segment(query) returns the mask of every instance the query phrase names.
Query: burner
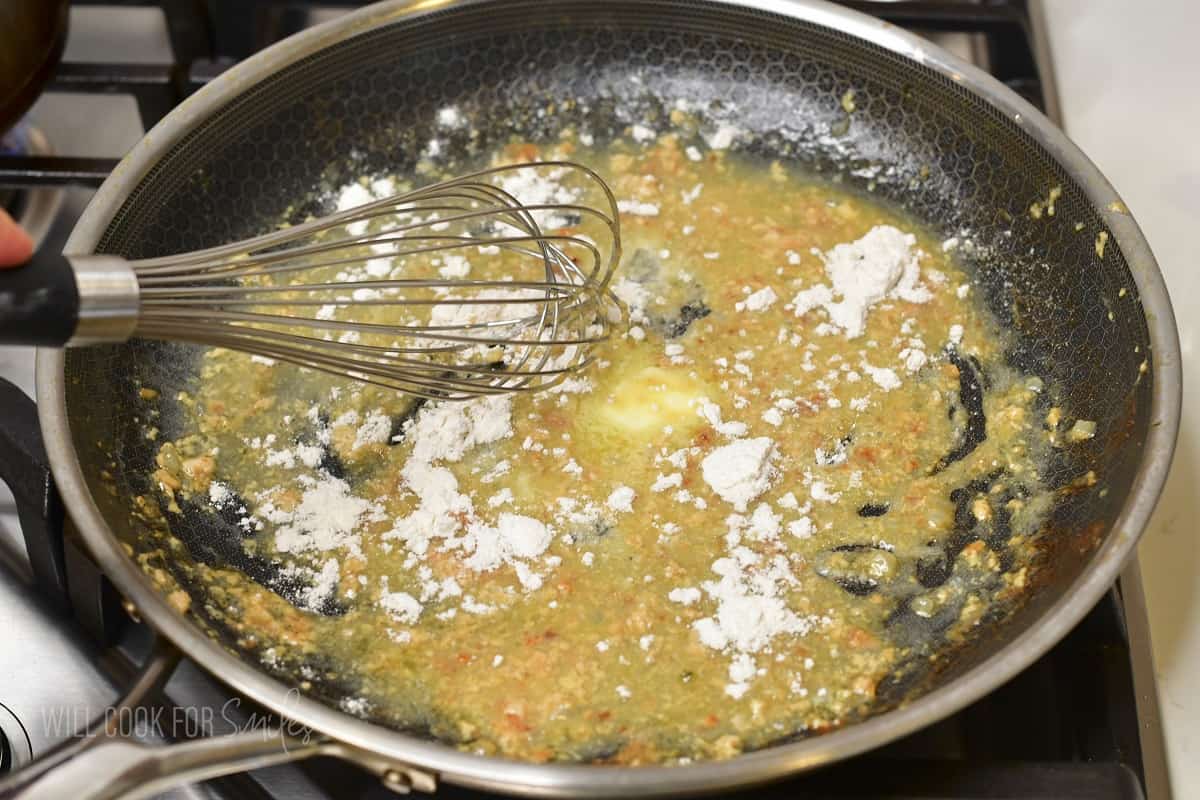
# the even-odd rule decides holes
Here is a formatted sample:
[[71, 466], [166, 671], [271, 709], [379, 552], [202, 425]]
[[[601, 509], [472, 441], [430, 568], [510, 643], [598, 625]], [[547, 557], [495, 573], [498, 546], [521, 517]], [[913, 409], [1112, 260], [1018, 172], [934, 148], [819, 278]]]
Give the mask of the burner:
[[[63, 199], [63, 192], [60, 188], [46, 187], [31, 188], [27, 187], [0, 186], [0, 204], [26, 231], [38, 246], [44, 239], [57, 215]], [[49, 156], [55, 153], [46, 136], [27, 117], [7, 132], [0, 141], [0, 156]]]

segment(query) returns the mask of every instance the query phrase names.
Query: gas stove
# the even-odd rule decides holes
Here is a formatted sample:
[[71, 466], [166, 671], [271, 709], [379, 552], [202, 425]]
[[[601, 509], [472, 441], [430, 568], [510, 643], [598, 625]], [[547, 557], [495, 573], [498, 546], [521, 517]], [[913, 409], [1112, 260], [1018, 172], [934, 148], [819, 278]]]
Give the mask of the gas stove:
[[[1167, 798], [1169, 792], [1141, 589], [1135, 564], [1100, 604], [1058, 646], [1006, 686], [946, 720], [878, 750], [816, 773], [747, 792], [742, 796], [805, 798]], [[58, 74], [23, 122], [0, 139], [0, 203], [46, 246], [60, 249], [92, 192], [134, 142], [181, 99], [236, 61], [296, 31], [358, 4], [233, 0], [135, 2], [107, 5], [77, 1], [72, 6], [69, 38]], [[18, 767], [62, 741], [113, 704], [150, 648], [151, 633], [130, 614], [66, 529], [67, 591], [38, 579], [6, 489], [0, 483], [0, 608], [6, 609], [6, 643], [0, 653], [0, 774]], [[916, 31], [989, 71], [1054, 118], [1058, 106], [1037, 12], [1022, 1], [895, 0], [845, 3]], [[375, 776], [335, 760], [317, 759], [214, 780], [163, 795], [170, 798], [323, 800], [327, 798], [386, 798], [392, 794]], [[144, 739], [172, 741], [233, 731], [263, 713], [187, 661], [174, 672], [159, 701], [129, 722]], [[33, 394], [32, 350], [0, 349], [0, 376]], [[481, 794], [444, 786], [438, 793], [464, 799]]]

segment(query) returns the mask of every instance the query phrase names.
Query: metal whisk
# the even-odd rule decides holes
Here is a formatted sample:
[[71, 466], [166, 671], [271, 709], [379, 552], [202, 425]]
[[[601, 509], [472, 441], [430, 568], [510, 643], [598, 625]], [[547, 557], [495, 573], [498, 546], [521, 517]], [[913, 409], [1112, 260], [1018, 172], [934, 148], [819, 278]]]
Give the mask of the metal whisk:
[[621, 253], [616, 198], [595, 171], [571, 162], [539, 162], [493, 168], [374, 201], [249, 240], [180, 255], [129, 261], [112, 255], [36, 256], [37, 263], [0, 275], [0, 342], [59, 346], [121, 341], [134, 336], [222, 347], [432, 398], [454, 399], [552, 386], [589, 363], [593, 346], [606, 338], [621, 313], [608, 285]]

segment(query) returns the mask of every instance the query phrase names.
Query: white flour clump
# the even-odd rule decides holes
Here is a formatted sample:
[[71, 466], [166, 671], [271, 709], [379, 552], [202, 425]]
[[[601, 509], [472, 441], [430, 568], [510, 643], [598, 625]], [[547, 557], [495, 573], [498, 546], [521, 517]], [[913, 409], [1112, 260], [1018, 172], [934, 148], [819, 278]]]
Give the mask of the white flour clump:
[[372, 411], [361, 426], [357, 429], [352, 449], [356, 449], [367, 444], [386, 442], [391, 431], [392, 421], [387, 415], [379, 411]]
[[403, 486], [418, 496], [418, 508], [408, 516], [395, 520], [393, 528], [382, 536], [385, 540], [396, 539], [402, 540], [410, 552], [420, 556], [426, 553], [432, 539], [446, 539], [455, 535], [461, 526], [460, 517], [473, 513], [473, 505], [470, 498], [458, 492], [457, 478], [448, 469], [409, 459], [401, 473]]
[[737, 547], [730, 557], [723, 557], [713, 563], [712, 569], [721, 579], [702, 583], [703, 591], [718, 604], [714, 616], [702, 618], [692, 624], [703, 645], [716, 650], [730, 649], [742, 653], [758, 652], [767, 647], [771, 639], [782, 634], [806, 634], [813, 628], [814, 620], [799, 616], [786, 605], [784, 593], [798, 583], [788, 565], [786, 557], [778, 555], [763, 563], [762, 557], [745, 547]]
[[300, 501], [292, 511], [282, 511], [271, 502], [265, 503], [260, 510], [261, 515], [279, 526], [275, 534], [275, 546], [278, 551], [286, 553], [325, 552], [335, 548], [345, 548], [352, 554], [361, 555], [356, 529], [362, 521], [376, 521], [383, 518], [383, 511], [378, 505], [352, 494], [346, 481], [323, 473], [318, 480], [302, 475], [299, 480], [306, 489]]
[[413, 451], [401, 472], [404, 487], [416, 494], [419, 506], [409, 516], [396, 520], [392, 529], [382, 538], [403, 540], [414, 560], [425, 555], [433, 539], [442, 540], [444, 550], [460, 549], [467, 554], [463, 565], [478, 572], [492, 571], [503, 564], [512, 565], [522, 586], [531, 592], [541, 587], [543, 579], [522, 560], [543, 555], [552, 540], [553, 533], [543, 522], [530, 517], [504, 512], [493, 526], [477, 518], [471, 498], [460, 492], [456, 476], [445, 467], [433, 466], [435, 461], [457, 462], [473, 447], [494, 442], [512, 435], [512, 396], [495, 396], [463, 402], [425, 406], [405, 429], [404, 438], [413, 437]]
[[753, 312], [758, 312], [766, 310], [776, 302], [778, 298], [776, 294], [772, 288], [768, 286], [753, 293], [746, 296], [745, 300], [735, 304], [736, 310], [741, 311], [745, 310]]
[[732, 504], [740, 512], [744, 512], [748, 504], [768, 489], [777, 472], [771, 463], [776, 454], [774, 441], [766, 436], [752, 439], [739, 440], [716, 449], [701, 462], [703, 478], [721, 498]]
[[673, 589], [668, 593], [668, 600], [687, 606], [693, 605], [701, 600], [702, 595], [699, 589], [692, 587], [685, 587]]
[[319, 613], [324, 604], [333, 594], [340, 579], [340, 571], [338, 559], [329, 558], [323, 563], [320, 570], [316, 570], [296, 567], [285, 567], [280, 573], [286, 577], [312, 582], [299, 592], [299, 605], [304, 608]]
[[214, 480], [210, 482], [209, 489], [209, 498], [214, 507], [219, 509], [223, 508], [230, 503], [233, 497], [233, 492], [227, 485]]
[[[501, 173], [496, 178], [497, 185], [504, 191], [512, 195], [523, 205], [565, 205], [573, 203], [579, 198], [580, 191], [563, 185], [560, 180], [569, 173], [565, 167], [543, 170], [525, 169]], [[543, 230], [564, 228], [570, 221], [554, 211], [536, 210], [529, 213]]]
[[720, 122], [716, 130], [703, 136], [705, 141], [712, 150], [723, 150], [729, 148], [733, 143], [736, 138], [742, 134], [742, 130], [726, 122]]
[[659, 206], [653, 203], [634, 200], [619, 200], [617, 204], [619, 213], [637, 216], [647, 216], [651, 217], [658, 216], [660, 212]]
[[439, 460], [458, 462], [467, 451], [479, 445], [491, 443], [512, 436], [512, 398], [508, 395], [483, 397], [463, 402], [451, 402], [424, 406], [405, 427], [403, 437], [414, 442], [412, 458], [422, 462]]
[[[517, 289], [498, 288], [481, 290], [471, 296], [479, 301], [503, 299], [515, 301], [511, 303], [483, 303], [441, 302], [431, 307], [429, 326], [465, 326], [491, 322], [519, 322], [531, 317], [535, 305], [520, 301], [544, 297], [535, 289]], [[463, 352], [468, 355], [474, 353], [487, 353], [486, 345], [478, 345]]]
[[412, 595], [402, 591], [394, 592], [387, 591], [387, 580], [386, 576], [381, 579], [384, 589], [379, 599], [379, 605], [385, 609], [394, 620], [407, 624], [416, 624], [423, 610], [422, 604]]
[[[360, 183], [352, 183], [343, 188], [336, 199], [336, 211], [345, 211], [367, 203], [375, 199], [370, 191]], [[346, 230], [353, 236], [359, 236], [365, 232], [369, 224], [367, 220], [360, 220], [346, 226]]]
[[[645, 320], [645, 309], [652, 299], [650, 291], [641, 284], [623, 277], [618, 278], [612, 286], [613, 293], [629, 308], [631, 321], [637, 323]], [[640, 328], [634, 328], [629, 332], [637, 342], [644, 338], [644, 331]]]
[[900, 387], [901, 382], [895, 371], [889, 368], [878, 368], [871, 365], [864, 360], [860, 366], [876, 384], [885, 391], [890, 391]]
[[914, 303], [927, 303], [933, 295], [920, 282], [919, 250], [915, 249], [916, 238], [891, 226], [883, 225], [874, 228], [861, 238], [851, 243], [838, 244], [821, 256], [832, 285], [819, 284], [799, 292], [792, 301], [793, 310], [797, 317], [819, 307], [825, 309], [833, 325], [842, 330], [848, 340], [864, 334], [868, 314], [872, 306], [885, 299], [898, 299]]
[[717, 432], [730, 437], [739, 437], [745, 435], [748, 429], [745, 423], [734, 421], [722, 422], [722, 414], [720, 406], [706, 399], [701, 399], [698, 406], [698, 412]]
[[635, 492], [631, 487], [625, 486], [618, 486], [610, 495], [607, 500], [607, 504], [609, 508], [615, 511], [629, 513], [633, 511], [632, 504], [635, 497]]
[[[481, 522], [472, 523], [463, 546], [473, 554], [463, 562], [469, 568], [483, 572], [495, 569], [504, 563], [516, 564], [516, 560], [533, 558], [545, 552], [552, 539], [552, 533], [543, 522], [531, 517], [508, 513], [501, 513], [494, 527]], [[521, 582], [529, 588], [527, 578], [517, 571]]]
[[757, 665], [753, 657], [745, 653], [739, 653], [732, 660], [729, 667], [729, 678], [731, 682], [727, 685], [725, 690], [728, 695], [734, 699], [740, 699], [749, 689], [749, 682], [755, 675], [757, 671]]

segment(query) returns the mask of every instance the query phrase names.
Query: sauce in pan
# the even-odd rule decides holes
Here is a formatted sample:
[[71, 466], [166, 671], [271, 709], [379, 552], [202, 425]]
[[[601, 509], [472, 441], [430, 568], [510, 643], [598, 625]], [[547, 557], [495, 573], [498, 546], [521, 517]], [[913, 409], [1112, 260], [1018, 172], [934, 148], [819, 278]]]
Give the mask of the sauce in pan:
[[[725, 151], [634, 132], [634, 143], [587, 150], [569, 132], [556, 147], [510, 146], [497, 160], [569, 157], [597, 167], [620, 199], [625, 257], [614, 286], [632, 318], [587, 372], [546, 393], [435, 404], [226, 351], [210, 351], [194, 393], [180, 396], [192, 432], [160, 446], [155, 498], [142, 498], [147, 518], [169, 521], [185, 505], [201, 506], [225, 520], [246, 563], [271, 564], [270, 590], [232, 568], [194, 567], [211, 592], [205, 611], [243, 633], [240, 644], [269, 667], [311, 659], [356, 688], [342, 709], [401, 727], [422, 727], [466, 750], [525, 759], [651, 763], [727, 757], [790, 735], [818, 732], [868, 712], [880, 681], [933, 641], [966, 634], [996, 600], [1021, 589], [1032, 536], [1049, 502], [1037, 473], [1046, 450], [1069, 426], [1037, 381], [1003, 366], [1004, 333], [997, 330], [951, 250], [904, 216], [784, 169], [737, 159]], [[480, 278], [504, 267], [503, 260], [482, 252], [432, 266]], [[348, 188], [354, 196], [396, 189], [385, 181]], [[182, 610], [193, 601], [179, 589], [171, 596]]]

